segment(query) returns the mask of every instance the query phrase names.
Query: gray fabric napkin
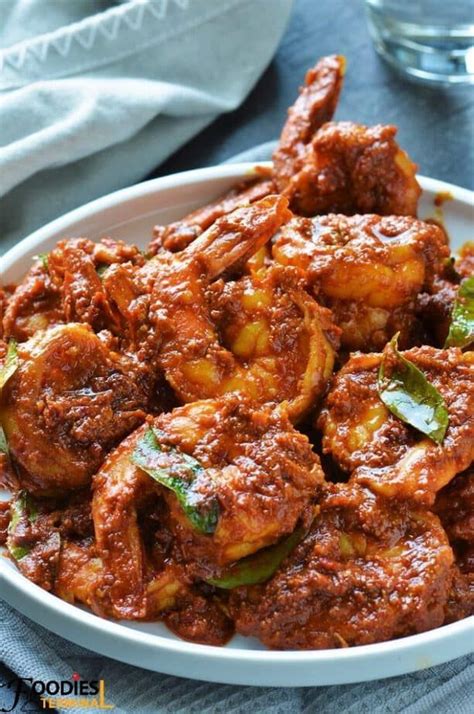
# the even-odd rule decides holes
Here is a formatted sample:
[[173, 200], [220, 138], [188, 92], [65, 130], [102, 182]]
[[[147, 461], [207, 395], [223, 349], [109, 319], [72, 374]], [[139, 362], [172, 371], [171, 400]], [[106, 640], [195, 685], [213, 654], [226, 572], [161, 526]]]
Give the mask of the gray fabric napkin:
[[0, 0], [0, 233], [3, 251], [43, 224], [83, 203], [138, 181], [216, 117], [239, 106], [269, 62], [283, 33], [293, 0], [130, 0], [116, 3], [103, 0]]

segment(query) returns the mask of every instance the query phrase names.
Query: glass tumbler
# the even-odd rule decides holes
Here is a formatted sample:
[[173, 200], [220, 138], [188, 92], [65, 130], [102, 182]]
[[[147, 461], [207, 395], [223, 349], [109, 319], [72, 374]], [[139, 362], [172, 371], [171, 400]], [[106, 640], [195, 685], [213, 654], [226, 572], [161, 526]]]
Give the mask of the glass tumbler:
[[378, 51], [392, 66], [414, 78], [427, 82], [442, 82], [448, 84], [474, 83], [474, 0], [365, 0], [370, 32]]

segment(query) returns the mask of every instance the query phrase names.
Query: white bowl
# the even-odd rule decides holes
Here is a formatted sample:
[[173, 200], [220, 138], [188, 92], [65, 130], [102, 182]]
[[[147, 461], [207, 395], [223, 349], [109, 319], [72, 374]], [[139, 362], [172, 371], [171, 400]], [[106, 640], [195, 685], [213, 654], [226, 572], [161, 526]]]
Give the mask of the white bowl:
[[[67, 639], [97, 652], [125, 662], [163, 673], [222, 683], [269, 686], [309, 686], [348, 683], [395, 676], [442, 663], [473, 651], [474, 621], [473, 617], [424, 633], [388, 642], [345, 649], [312, 651], [268, 651], [255, 639], [237, 636], [224, 648], [189, 643], [178, 639], [160, 623], [136, 623], [107, 621], [82, 608], [71, 605], [44, 591], [26, 579], [7, 558], [0, 558], [0, 576], [1, 594], [6, 601], [36, 622]], [[144, 247], [150, 239], [153, 224], [175, 220], [193, 209], [210, 201], [241, 179], [253, 173], [256, 165], [247, 163], [222, 166], [187, 172], [146, 182], [114, 193], [73, 211], [40, 229], [9, 251], [2, 259], [2, 281], [7, 284], [18, 281], [28, 269], [35, 254], [49, 251], [60, 238], [79, 235], [97, 239], [107, 234]], [[423, 193], [420, 210], [420, 217], [441, 217], [433, 202], [436, 194], [448, 192], [453, 198], [443, 204], [444, 221], [455, 249], [472, 237], [473, 192], [420, 176]]]

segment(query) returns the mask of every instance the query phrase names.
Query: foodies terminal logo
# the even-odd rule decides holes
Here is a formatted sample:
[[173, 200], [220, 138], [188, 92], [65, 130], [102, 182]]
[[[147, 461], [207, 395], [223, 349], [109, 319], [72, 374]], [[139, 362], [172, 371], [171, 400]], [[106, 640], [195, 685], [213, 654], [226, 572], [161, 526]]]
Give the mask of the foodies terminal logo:
[[28, 677], [16, 677], [6, 682], [0, 682], [0, 712], [32, 712], [58, 708], [63, 709], [80, 709], [93, 711], [114, 709], [115, 705], [107, 700], [105, 680], [90, 680], [82, 679], [78, 673], [73, 673], [69, 680], [45, 680]]

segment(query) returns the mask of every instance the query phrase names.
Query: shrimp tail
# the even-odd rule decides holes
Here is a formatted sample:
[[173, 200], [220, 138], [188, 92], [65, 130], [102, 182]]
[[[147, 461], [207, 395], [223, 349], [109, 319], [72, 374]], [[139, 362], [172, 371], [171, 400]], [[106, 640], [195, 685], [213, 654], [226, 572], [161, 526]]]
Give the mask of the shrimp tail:
[[315, 132], [325, 123], [331, 120], [335, 111], [342, 86], [346, 63], [345, 57], [337, 55], [324, 57], [306, 74], [305, 82], [295, 103], [288, 111], [288, 118], [283, 128], [278, 146], [273, 154], [274, 170], [274, 179], [278, 189], [283, 192], [293, 175], [303, 167], [306, 146], [310, 143]]

